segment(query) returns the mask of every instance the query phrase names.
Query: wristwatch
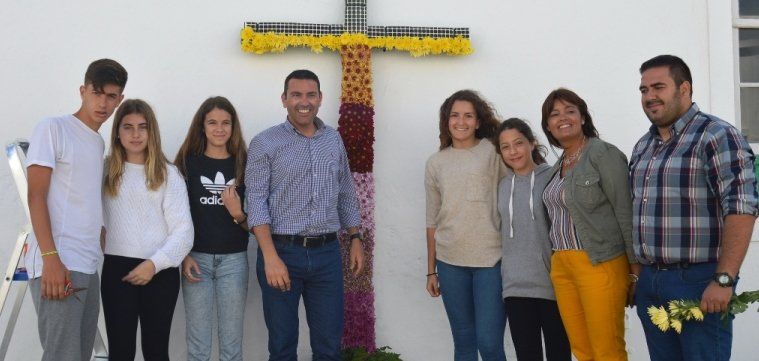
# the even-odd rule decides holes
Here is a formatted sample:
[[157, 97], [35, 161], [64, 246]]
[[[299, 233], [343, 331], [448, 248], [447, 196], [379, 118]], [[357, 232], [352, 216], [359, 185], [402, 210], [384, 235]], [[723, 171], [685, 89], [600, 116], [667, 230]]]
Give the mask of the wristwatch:
[[349, 240], [351, 241], [354, 239], [359, 239], [360, 242], [363, 242], [364, 238], [361, 232], [357, 232], [349, 235]]
[[628, 281], [633, 284], [638, 282], [639, 278], [639, 276], [633, 273], [629, 273], [628, 276]]
[[721, 287], [731, 287], [735, 285], [735, 279], [725, 272], [718, 272], [713, 275], [713, 280]]

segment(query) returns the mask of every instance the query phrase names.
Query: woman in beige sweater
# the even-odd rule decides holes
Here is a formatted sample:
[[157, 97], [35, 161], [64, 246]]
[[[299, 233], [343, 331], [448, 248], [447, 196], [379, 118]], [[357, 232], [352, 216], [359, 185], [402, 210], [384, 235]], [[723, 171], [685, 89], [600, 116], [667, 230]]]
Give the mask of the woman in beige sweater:
[[483, 361], [505, 361], [503, 343], [505, 324], [505, 313], [501, 296], [501, 278], [500, 269], [501, 247], [497, 201], [498, 182], [506, 171], [488, 138], [494, 137], [498, 122], [493, 108], [475, 92], [470, 90], [461, 90], [446, 99], [440, 109], [440, 150], [428, 159], [425, 174], [428, 263], [427, 290], [432, 297], [442, 296], [453, 334], [456, 361], [476, 361], [479, 353]]

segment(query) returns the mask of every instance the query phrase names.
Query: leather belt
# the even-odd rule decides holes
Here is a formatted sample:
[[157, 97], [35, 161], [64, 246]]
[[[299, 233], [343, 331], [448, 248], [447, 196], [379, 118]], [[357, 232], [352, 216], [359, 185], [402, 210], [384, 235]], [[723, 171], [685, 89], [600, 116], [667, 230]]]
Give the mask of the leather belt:
[[285, 235], [273, 234], [272, 239], [276, 242], [278, 242], [301, 246], [305, 248], [311, 248], [320, 247], [329, 243], [333, 241], [337, 240], [337, 233], [333, 232], [320, 235], [312, 236], [289, 235]]
[[682, 261], [684, 262], [670, 263], [662, 263], [658, 262], [647, 265], [659, 271], [676, 270], [687, 269], [693, 264], [688, 262]]

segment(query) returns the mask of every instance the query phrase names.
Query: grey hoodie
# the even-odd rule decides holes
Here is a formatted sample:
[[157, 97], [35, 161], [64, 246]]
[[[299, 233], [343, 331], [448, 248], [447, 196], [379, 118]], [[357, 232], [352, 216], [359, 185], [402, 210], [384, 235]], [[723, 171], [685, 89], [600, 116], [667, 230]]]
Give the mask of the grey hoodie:
[[[555, 300], [553, 288], [550, 277], [550, 258], [552, 253], [549, 235], [549, 223], [542, 197], [545, 188], [550, 179], [551, 173], [549, 164], [540, 164], [534, 170], [534, 186], [531, 175], [521, 176], [510, 173], [500, 180], [498, 191], [498, 207], [501, 217], [502, 260], [501, 267], [503, 288], [502, 297], [528, 297]], [[511, 202], [512, 184], [514, 185], [513, 202]]]

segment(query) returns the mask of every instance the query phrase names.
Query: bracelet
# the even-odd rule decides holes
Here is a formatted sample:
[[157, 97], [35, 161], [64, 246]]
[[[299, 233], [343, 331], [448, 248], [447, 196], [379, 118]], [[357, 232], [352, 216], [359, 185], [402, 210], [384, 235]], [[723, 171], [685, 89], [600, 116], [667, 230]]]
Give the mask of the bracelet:
[[433, 275], [437, 276], [439, 274], [436, 272], [432, 272], [434, 273], [430, 273], [426, 275], [428, 277]]
[[246, 221], [248, 217], [247, 213], [243, 212], [243, 216], [242, 220], [238, 221], [237, 219], [233, 217], [233, 222], [238, 225]]
[[631, 283], [637, 283], [639, 279], [639, 276], [632, 273], [630, 273], [629, 275], [628, 273], [628, 278]]
[[53, 250], [49, 251], [41, 253], [41, 257], [50, 256], [50, 255], [54, 255], [58, 254], [58, 251], [56, 250]]

